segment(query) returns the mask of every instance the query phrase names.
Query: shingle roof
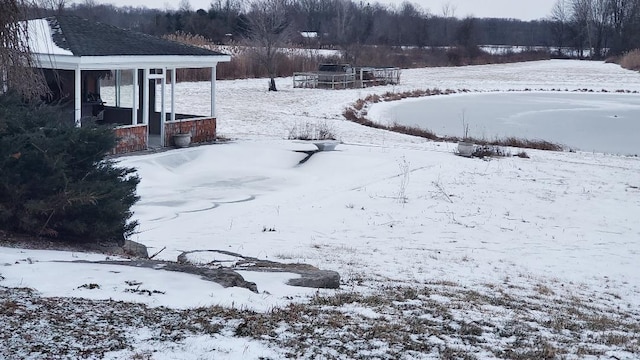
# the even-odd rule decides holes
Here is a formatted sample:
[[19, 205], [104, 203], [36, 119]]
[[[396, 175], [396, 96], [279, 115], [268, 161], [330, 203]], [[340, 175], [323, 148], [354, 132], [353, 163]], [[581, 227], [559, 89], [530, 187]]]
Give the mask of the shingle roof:
[[54, 43], [59, 47], [71, 51], [74, 56], [107, 56], [130, 55], [147, 55], [212, 56], [224, 54], [194, 46], [179, 43], [121, 28], [72, 16], [64, 16], [47, 17]]

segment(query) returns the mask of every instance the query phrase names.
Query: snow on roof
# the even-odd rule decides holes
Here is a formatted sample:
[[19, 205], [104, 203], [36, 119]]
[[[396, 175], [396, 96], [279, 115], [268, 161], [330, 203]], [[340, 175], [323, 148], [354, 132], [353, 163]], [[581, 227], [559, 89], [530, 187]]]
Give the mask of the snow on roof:
[[73, 54], [70, 50], [61, 48], [53, 41], [52, 30], [47, 20], [48, 19], [36, 19], [27, 21], [28, 43], [30, 50], [34, 53], [56, 55], [68, 55], [73, 56]]

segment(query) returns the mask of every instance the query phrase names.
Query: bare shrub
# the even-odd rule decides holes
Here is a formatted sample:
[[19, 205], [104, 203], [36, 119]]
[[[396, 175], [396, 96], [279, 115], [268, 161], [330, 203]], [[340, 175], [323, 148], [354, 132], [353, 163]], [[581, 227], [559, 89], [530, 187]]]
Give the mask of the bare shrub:
[[188, 33], [181, 31], [171, 34], [164, 35], [163, 38], [168, 40], [190, 45], [202, 47], [209, 47], [212, 43], [202, 35], [196, 35]]
[[[559, 144], [543, 140], [537, 139], [532, 140], [513, 137], [507, 137], [507, 138], [495, 140], [489, 143], [491, 144], [514, 147], [525, 148], [553, 151], [563, 151], [563, 146]], [[479, 141], [480, 144], [483, 141]]]
[[373, 95], [369, 95], [364, 99], [365, 103], [377, 103], [381, 101], [381, 97], [380, 96], [376, 94], [371, 94]]
[[432, 131], [418, 127], [402, 125], [395, 123], [387, 128], [388, 130], [404, 134], [409, 135], [425, 138], [433, 140], [437, 140], [439, 138]]
[[640, 49], [636, 49], [636, 50], [631, 51], [624, 55], [620, 61], [620, 65], [624, 68], [626, 69], [640, 71]]
[[358, 111], [363, 109], [366, 104], [366, 101], [362, 99], [360, 99], [356, 101], [356, 103], [352, 106]]
[[292, 127], [289, 132], [288, 139], [291, 140], [336, 140], [337, 138], [335, 134], [334, 129], [325, 122], [323, 123], [310, 123], [308, 122], [303, 124], [297, 124]]

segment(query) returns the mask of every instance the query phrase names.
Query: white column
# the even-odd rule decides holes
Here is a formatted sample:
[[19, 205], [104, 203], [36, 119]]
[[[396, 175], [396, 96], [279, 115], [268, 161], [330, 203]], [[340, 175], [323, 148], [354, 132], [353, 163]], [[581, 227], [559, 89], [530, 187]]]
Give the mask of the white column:
[[81, 127], [81, 111], [82, 101], [81, 94], [82, 90], [81, 83], [81, 71], [79, 67], [74, 70], [75, 76], [75, 80], [74, 113], [75, 127]]
[[138, 124], [137, 123], [138, 118], [139, 96], [139, 84], [138, 69], [133, 69], [133, 73], [132, 94], [133, 97], [132, 102], [132, 125]]
[[121, 104], [121, 70], [116, 70], [115, 73], [115, 106], [120, 108]]
[[171, 71], [171, 120], [172, 122], [176, 120], [175, 107], [175, 93], [176, 77], [177, 79], [176, 72], [176, 68], [172, 68]]
[[216, 66], [211, 67], [211, 117], [215, 118], [216, 116], [216, 106], [215, 102], [216, 86]]
[[149, 68], [143, 70], [143, 100], [142, 109], [143, 123], [147, 125], [149, 124]]
[[[166, 109], [165, 101], [166, 79], [166, 68], [162, 68], [161, 89], [161, 98], [160, 121], [160, 142], [162, 147], [166, 146], [165, 145], [165, 130], [166, 114], [165, 107]], [[155, 85], [155, 79], [154, 81], [154, 87]]]

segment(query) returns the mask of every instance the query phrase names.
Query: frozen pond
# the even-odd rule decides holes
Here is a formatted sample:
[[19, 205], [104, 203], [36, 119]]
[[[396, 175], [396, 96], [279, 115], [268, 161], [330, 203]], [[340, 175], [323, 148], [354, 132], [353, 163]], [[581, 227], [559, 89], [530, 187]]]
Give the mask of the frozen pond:
[[636, 94], [535, 92], [525, 92], [511, 93], [490, 93], [458, 94], [447, 96], [435, 96], [381, 104], [375, 106], [371, 115], [380, 121], [420, 127], [434, 131], [437, 135], [463, 136], [463, 118], [469, 127], [469, 136], [489, 139], [513, 136], [530, 139], [542, 139], [562, 144], [574, 149], [619, 154], [640, 154], [640, 96]]

